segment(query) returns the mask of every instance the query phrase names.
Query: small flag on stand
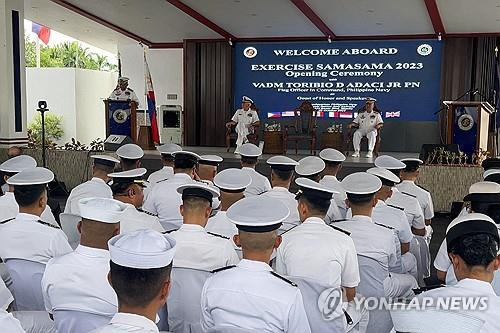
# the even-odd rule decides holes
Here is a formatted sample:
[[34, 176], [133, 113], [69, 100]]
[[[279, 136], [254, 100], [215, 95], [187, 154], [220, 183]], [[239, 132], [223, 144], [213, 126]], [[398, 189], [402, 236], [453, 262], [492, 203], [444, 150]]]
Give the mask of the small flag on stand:
[[152, 139], [155, 144], [159, 144], [160, 140], [158, 126], [157, 121], [156, 108], [155, 95], [152, 81], [146, 57], [146, 53], [144, 52], [145, 77], [145, 83], [146, 87], [145, 91], [147, 100], [147, 110], [151, 125]]
[[36, 23], [34, 22], [32, 22], [32, 32], [35, 33], [42, 42], [47, 45], [49, 43], [51, 31], [50, 28], [44, 26]]

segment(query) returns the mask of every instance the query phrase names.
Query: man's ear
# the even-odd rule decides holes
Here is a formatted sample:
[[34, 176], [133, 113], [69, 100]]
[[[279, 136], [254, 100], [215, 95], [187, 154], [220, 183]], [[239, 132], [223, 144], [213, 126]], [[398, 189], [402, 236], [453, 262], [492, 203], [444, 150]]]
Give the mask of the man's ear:
[[6, 175], [4, 175], [3, 178], [6, 183], [9, 177]]
[[166, 301], [171, 289], [171, 281], [170, 279], [166, 281], [165, 281], [160, 291], [160, 300], [163, 305]]
[[233, 236], [233, 240], [236, 246], [241, 247], [241, 242], [240, 238], [238, 234], [237, 234]]
[[182, 203], [179, 207], [179, 209], [181, 216], [184, 216], [184, 208]]
[[378, 201], [377, 197], [375, 195], [372, 200], [372, 207], [375, 207]]
[[119, 235], [120, 233], [120, 225], [119, 222], [117, 226], [113, 231], [113, 236]]
[[348, 200], [346, 197], [345, 202], [347, 208], [351, 208], [349, 200]]
[[280, 235], [278, 235], [275, 240], [274, 244], [274, 248], [277, 249], [280, 245], [282, 241], [282, 236]]
[[206, 208], [205, 213], [205, 218], [207, 218], [207, 220], [210, 216], [212, 212], [212, 207], [210, 206]]
[[81, 235], [82, 223], [82, 221], [79, 221], [77, 225], [77, 229], [80, 235]]

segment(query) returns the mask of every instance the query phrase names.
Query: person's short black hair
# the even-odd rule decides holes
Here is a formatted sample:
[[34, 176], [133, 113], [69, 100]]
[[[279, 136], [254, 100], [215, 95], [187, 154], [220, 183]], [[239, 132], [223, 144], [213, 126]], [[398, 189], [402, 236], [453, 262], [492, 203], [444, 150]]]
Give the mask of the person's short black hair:
[[294, 171], [293, 169], [289, 170], [278, 169], [276, 168], [272, 168], [272, 173], [274, 173], [280, 180], [285, 181], [290, 180], [292, 177], [294, 173]]
[[485, 181], [489, 181], [494, 182], [498, 184], [500, 184], [500, 174], [498, 173], [494, 174], [492, 174], [488, 176], [483, 180]]
[[161, 154], [161, 158], [163, 161], [170, 162], [174, 162], [174, 157], [170, 154]]
[[122, 171], [130, 170], [134, 168], [135, 170], [137, 162], [141, 159], [130, 159], [121, 157], [120, 160], [121, 167]]
[[324, 160], [326, 167], [335, 167], [340, 166], [338, 165], [342, 164], [342, 162], [334, 161]]
[[94, 168], [101, 170], [109, 174], [113, 172], [115, 167], [114, 165], [112, 166], [99, 163], [94, 163]]
[[388, 170], [397, 176], [400, 177], [401, 169], [388, 169]]
[[480, 266], [487, 267], [497, 256], [499, 247], [498, 243], [492, 235], [484, 233], [478, 234], [467, 234], [453, 241], [450, 245], [450, 252], [455, 254], [461, 257], [469, 267], [476, 266]]
[[490, 217], [494, 220], [496, 224], [500, 224], [500, 203], [496, 202], [485, 202], [471, 201], [471, 208], [475, 213], [479, 213], [484, 214]]
[[174, 160], [174, 168], [177, 169], [191, 169], [195, 167], [197, 163], [196, 162], [195, 160], [191, 159], [180, 159], [178, 158]]
[[40, 184], [38, 185], [18, 185], [14, 186], [14, 195], [15, 199], [19, 206], [24, 207], [29, 206], [36, 202], [40, 197], [46, 190], [47, 186], [46, 184]]
[[131, 182], [121, 182], [113, 181], [113, 183], [111, 186], [111, 188], [113, 195], [124, 194], [126, 193], [128, 189], [133, 183]]
[[139, 269], [121, 266], [110, 261], [111, 284], [117, 295], [119, 303], [130, 306], [141, 307], [145, 307], [149, 305], [153, 299], [157, 296], [161, 289], [164, 282], [170, 279], [170, 275], [172, 267], [172, 263], [167, 267], [147, 269]]
[[351, 203], [355, 205], [357, 204], [359, 205], [366, 204], [374, 200], [375, 193], [369, 194], [357, 194], [347, 193], [347, 198], [349, 201]]
[[330, 206], [331, 202], [331, 200], [322, 198], [315, 197], [314, 200], [312, 198], [308, 198], [306, 195], [302, 194], [299, 198], [299, 201], [304, 200], [309, 207], [314, 211], [319, 213], [321, 215], [326, 215]]
[[258, 158], [256, 157], [241, 156], [241, 163], [248, 164], [257, 164]]

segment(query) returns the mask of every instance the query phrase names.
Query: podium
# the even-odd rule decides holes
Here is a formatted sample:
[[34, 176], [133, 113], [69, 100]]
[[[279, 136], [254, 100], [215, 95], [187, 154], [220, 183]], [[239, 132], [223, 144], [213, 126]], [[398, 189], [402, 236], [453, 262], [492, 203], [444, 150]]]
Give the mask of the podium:
[[490, 118], [495, 109], [487, 102], [481, 102], [445, 101], [443, 102], [447, 107], [445, 116], [446, 120], [446, 144], [457, 144], [460, 150], [470, 156], [475, 152], [481, 149], [484, 151], [488, 150], [489, 128]]
[[137, 140], [137, 129], [136, 108], [136, 104], [129, 101], [127, 101], [106, 99], [104, 100], [105, 108], [106, 134], [106, 138], [113, 134], [116, 135], [122, 135], [129, 136], [135, 144]]

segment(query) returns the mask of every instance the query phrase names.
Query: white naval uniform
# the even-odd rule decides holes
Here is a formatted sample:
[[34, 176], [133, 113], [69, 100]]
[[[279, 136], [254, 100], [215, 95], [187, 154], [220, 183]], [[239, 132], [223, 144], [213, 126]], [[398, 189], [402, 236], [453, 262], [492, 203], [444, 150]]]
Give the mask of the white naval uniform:
[[[394, 232], [386, 227], [380, 226], [374, 223], [371, 217], [356, 215], [350, 219], [345, 221], [334, 223], [340, 228], [349, 231], [354, 242], [357, 253], [371, 258], [377, 261], [389, 272], [398, 269], [397, 249], [394, 240]], [[412, 289], [418, 287], [417, 283], [414, 277], [408, 274], [390, 273], [384, 282], [384, 290], [387, 297], [410, 296], [414, 295]]]
[[334, 194], [327, 212], [325, 216], [324, 221], [328, 224], [344, 219], [344, 217], [336, 203], [334, 199], [336, 194]]
[[231, 119], [233, 122], [237, 123], [235, 129], [238, 136], [236, 143], [237, 147], [235, 153], [237, 153], [241, 145], [248, 142], [247, 135], [251, 134], [250, 129], [246, 126], [253, 123], [259, 121], [259, 117], [257, 111], [250, 109], [246, 111], [242, 109], [237, 109], [237, 110]]
[[335, 203], [341, 215], [341, 218], [345, 218], [347, 210], [346, 202], [347, 196], [345, 191], [342, 187], [340, 182], [336, 176], [326, 175], [318, 182], [322, 185], [332, 190], [339, 192], [338, 194], [333, 194], [332, 204]]
[[266, 192], [271, 190], [271, 185], [267, 177], [264, 176], [257, 172], [255, 169], [247, 167], [242, 167], [242, 170], [250, 176], [252, 180], [250, 185], [244, 190], [245, 197], [248, 197], [262, 194]]
[[320, 281], [327, 286], [334, 287], [342, 287], [354, 288], [360, 283], [359, 271], [356, 251], [353, 240], [346, 234], [327, 225], [322, 219], [314, 217], [310, 217], [296, 227], [282, 235], [282, 242], [277, 250], [276, 263], [276, 271], [280, 274], [308, 278]]
[[295, 198], [295, 194], [291, 193], [288, 189], [283, 187], [275, 186], [271, 190], [261, 195], [264, 197], [268, 197], [275, 198], [279, 200], [283, 203], [289, 208], [290, 214], [283, 222], [286, 225], [284, 230], [287, 230], [294, 226], [298, 225], [300, 223], [300, 219], [298, 211], [298, 203]]
[[118, 87], [110, 94], [109, 99], [114, 100], [121, 101], [125, 101], [130, 100], [136, 102], [139, 106], [139, 100], [137, 96], [133, 90], [128, 87], [124, 90], [123, 90], [119, 87]]
[[90, 178], [90, 180], [76, 186], [71, 192], [66, 202], [64, 213], [68, 213], [78, 215], [80, 215], [79, 206], [79, 201], [80, 199], [96, 197], [97, 198], [105, 198], [112, 199], [113, 195], [112, 191], [109, 185], [102, 179], [97, 177]]
[[3, 260], [14, 259], [19, 259], [28, 260], [45, 264], [52, 258], [58, 257], [73, 251], [64, 232], [57, 227], [50, 226], [39, 222], [40, 217], [32, 214], [19, 213], [16, 218], [0, 225], [0, 256]]
[[274, 275], [272, 269], [267, 263], [244, 259], [235, 267], [217, 272], [206, 281], [202, 291], [201, 302], [202, 316], [201, 321], [202, 329], [206, 331], [215, 327], [236, 327], [257, 332], [270, 332], [307, 333], [311, 332], [305, 311], [301, 292], [297, 287]]
[[[15, 218], [19, 211], [19, 206], [17, 203], [13, 192], [5, 192], [4, 196], [0, 196], [0, 222], [8, 219]], [[42, 213], [40, 217], [41, 221], [47, 222], [55, 226], [59, 226], [49, 206], [47, 205], [45, 209]]]
[[206, 232], [210, 232], [227, 237], [232, 240], [234, 235], [238, 234], [238, 230], [234, 223], [229, 220], [226, 215], [226, 211], [219, 211], [216, 215], [210, 218], [209, 219], [205, 228]]
[[447, 272], [450, 267], [452, 263], [448, 255], [446, 238], [445, 240], [444, 238], [439, 248], [434, 261], [434, 266], [437, 270], [445, 272]]
[[154, 172], [150, 174], [147, 180], [148, 183], [146, 188], [144, 190], [144, 202], [146, 202], [147, 198], [151, 192], [152, 188], [156, 185], [156, 183], [160, 181], [165, 180], [173, 176], [174, 172], [173, 168], [169, 166], [163, 166], [161, 169]]
[[430, 192], [417, 185], [416, 185], [414, 181], [407, 180], [403, 180], [400, 184], [396, 185], [396, 187], [399, 191], [411, 194], [415, 196], [419, 203], [422, 209], [424, 216], [424, 220], [431, 220], [434, 216], [434, 211], [432, 198]]
[[373, 111], [369, 113], [365, 111], [358, 113], [357, 117], [352, 121], [360, 126], [354, 133], [353, 136], [353, 144], [355, 151], [359, 151], [362, 137], [365, 136], [368, 138], [368, 150], [373, 151], [376, 142], [377, 130], [374, 128], [379, 124], [384, 122], [379, 112]]
[[155, 323], [149, 319], [143, 316], [135, 314], [117, 312], [113, 317], [108, 325], [102, 327], [90, 332], [95, 333], [116, 333], [125, 332], [148, 333], [158, 333], [159, 330]]
[[0, 326], [2, 330], [2, 332], [15, 333], [25, 333], [25, 331], [22, 327], [20, 321], [15, 318], [14, 318], [12, 314], [4, 310], [0, 310]]
[[[491, 284], [487, 282], [479, 280], [466, 278], [457, 282], [457, 284], [428, 291], [416, 296], [420, 299], [427, 298], [431, 298], [445, 303], [447, 297], [473, 298], [482, 297], [487, 297], [487, 307], [483, 310], [456, 310], [457, 312], [478, 318], [484, 321], [484, 324], [481, 328], [480, 333], [496, 333], [500, 332], [500, 322], [498, 319], [498, 315], [500, 312], [500, 297], [496, 295]], [[451, 301], [452, 305], [455, 302]]]
[[180, 267], [209, 271], [228, 266], [235, 265], [240, 261], [231, 241], [226, 237], [208, 233], [202, 226], [193, 224], [183, 224], [180, 229], [169, 234], [176, 240], [176, 251], [173, 263], [174, 267]]
[[177, 188], [186, 184], [193, 183], [192, 179], [188, 174], [182, 173], [176, 173], [167, 180], [161, 181], [154, 186], [146, 201], [143, 206], [143, 209], [153, 214], [157, 214], [161, 224], [166, 231], [171, 231], [179, 229], [182, 224], [182, 217], [180, 213], [180, 207], [182, 204], [182, 196], [177, 192]]
[[[50, 313], [54, 313], [55, 310], [70, 310], [112, 317], [117, 311], [118, 307], [117, 296], [108, 281], [110, 255], [108, 250], [95, 248], [79, 245], [72, 253], [50, 260], [47, 265], [42, 281], [42, 292], [44, 299], [46, 310]], [[60, 327], [65, 327], [62, 322]]]
[[120, 233], [123, 233], [136, 230], [143, 229], [149, 229], [161, 232], [165, 231], [160, 222], [158, 217], [152, 214], [147, 213], [143, 211], [139, 210], [134, 206], [126, 203], [127, 207], [122, 214], [120, 218]]

